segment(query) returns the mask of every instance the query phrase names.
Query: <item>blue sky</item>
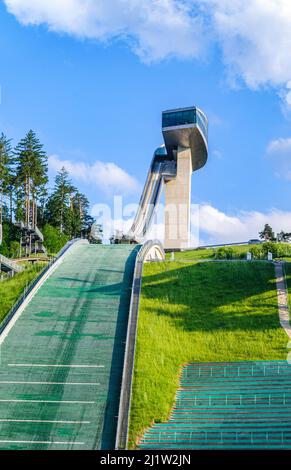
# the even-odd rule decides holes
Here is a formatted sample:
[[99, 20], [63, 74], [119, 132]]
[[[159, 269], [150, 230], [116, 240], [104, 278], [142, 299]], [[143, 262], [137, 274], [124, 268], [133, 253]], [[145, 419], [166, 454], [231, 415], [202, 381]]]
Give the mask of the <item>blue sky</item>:
[[[175, 0], [148, 1], [122, 0], [100, 1], [104, 8], [97, 11], [92, 0], [45, 1], [25, 0], [7, 0], [0, 3], [0, 82], [1, 86], [0, 129], [16, 142], [31, 128], [36, 131], [50, 157], [50, 177], [54, 176], [57, 168], [65, 162], [76, 185], [89, 197], [92, 207], [97, 203], [112, 204], [113, 195], [123, 195], [127, 203], [138, 201], [154, 149], [162, 143], [161, 126], [161, 111], [166, 109], [197, 104], [209, 117], [209, 158], [206, 167], [192, 175], [192, 202], [201, 205], [200, 236], [203, 242], [233, 241], [257, 236], [257, 230], [268, 220], [278, 232], [281, 228], [291, 231], [291, 93], [290, 27], [291, 7], [286, 0], [249, 1], [251, 12], [241, 0], [199, 0], [190, 2]], [[277, 33], [277, 45], [270, 41], [270, 24]], [[259, 33], [251, 31], [258, 24]], [[251, 25], [242, 29], [242, 24]]]

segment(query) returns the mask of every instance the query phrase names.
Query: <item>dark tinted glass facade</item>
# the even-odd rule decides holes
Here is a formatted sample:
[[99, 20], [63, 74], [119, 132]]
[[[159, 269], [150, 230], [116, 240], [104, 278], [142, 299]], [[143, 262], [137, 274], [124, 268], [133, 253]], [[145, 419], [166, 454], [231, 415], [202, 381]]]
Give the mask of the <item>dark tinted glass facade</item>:
[[168, 127], [185, 125], [190, 124], [195, 124], [196, 122], [196, 110], [194, 107], [193, 109], [177, 111], [163, 113], [162, 118], [162, 127]]

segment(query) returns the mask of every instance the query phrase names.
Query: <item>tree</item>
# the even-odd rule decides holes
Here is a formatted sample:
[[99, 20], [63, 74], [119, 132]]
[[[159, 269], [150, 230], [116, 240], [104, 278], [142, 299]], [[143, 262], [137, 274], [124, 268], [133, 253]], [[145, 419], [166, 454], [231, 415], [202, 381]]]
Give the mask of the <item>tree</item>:
[[260, 238], [265, 240], [266, 241], [273, 241], [275, 240], [274, 233], [270, 225], [269, 224], [265, 224], [264, 228], [260, 233], [259, 231], [259, 236]]
[[12, 169], [13, 161], [13, 156], [11, 144], [11, 140], [9, 139], [2, 133], [0, 137], [0, 226], [3, 222], [3, 215], [4, 195], [8, 193], [9, 187], [12, 181], [13, 177], [13, 167]]
[[90, 242], [96, 244], [102, 244], [103, 232], [103, 230], [102, 225], [96, 222], [91, 225], [91, 226], [89, 238], [90, 238]]
[[34, 131], [30, 130], [26, 135], [24, 139], [22, 139], [16, 147], [14, 153], [14, 160], [16, 167], [17, 204], [17, 218], [25, 218], [25, 224], [28, 225], [36, 226], [37, 222], [37, 204], [40, 197], [46, 190], [46, 185], [48, 180], [47, 173], [47, 156], [43, 148]]
[[72, 216], [70, 213], [72, 201], [72, 195], [76, 190], [71, 181], [68, 174], [67, 170], [63, 167], [56, 175], [54, 188], [51, 196], [49, 197], [46, 208], [46, 220], [53, 226], [59, 228], [60, 232], [69, 235], [71, 234], [71, 222]]
[[277, 234], [277, 241], [280, 242], [289, 242], [291, 238], [291, 233], [284, 232], [282, 229], [281, 232]]
[[57, 254], [58, 252], [65, 244], [69, 239], [70, 238], [66, 235], [61, 233], [58, 229], [59, 228], [54, 227], [47, 223], [48, 224], [45, 224], [42, 231], [44, 236], [45, 244], [47, 251], [51, 254]]
[[71, 209], [70, 213], [71, 227], [71, 237], [88, 237], [90, 233], [91, 227], [94, 221], [94, 220], [89, 214], [89, 202], [86, 196], [75, 189], [75, 193], [71, 197], [71, 203], [70, 207]]

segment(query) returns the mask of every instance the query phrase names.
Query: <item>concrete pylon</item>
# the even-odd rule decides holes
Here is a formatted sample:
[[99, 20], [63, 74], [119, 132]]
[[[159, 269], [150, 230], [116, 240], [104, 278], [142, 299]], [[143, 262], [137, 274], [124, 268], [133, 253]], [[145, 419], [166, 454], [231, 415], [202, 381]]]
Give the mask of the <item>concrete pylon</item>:
[[190, 213], [191, 191], [192, 162], [191, 149], [189, 148], [178, 147], [177, 154], [177, 177], [165, 183], [165, 236], [164, 243], [165, 249], [184, 249], [190, 247]]

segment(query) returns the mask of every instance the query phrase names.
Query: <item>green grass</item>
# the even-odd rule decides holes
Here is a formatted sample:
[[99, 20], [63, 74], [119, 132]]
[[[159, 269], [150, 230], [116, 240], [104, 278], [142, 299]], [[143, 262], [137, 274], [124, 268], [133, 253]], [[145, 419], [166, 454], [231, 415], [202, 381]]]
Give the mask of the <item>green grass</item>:
[[18, 299], [28, 284], [35, 279], [38, 274], [44, 267], [45, 263], [36, 263], [38, 264], [28, 266], [23, 272], [17, 274], [12, 278], [7, 279], [0, 282], [0, 322], [3, 320], [11, 308]]
[[198, 263], [165, 262], [144, 265], [143, 282], [139, 316], [130, 428], [130, 447], [134, 447], [138, 439], [152, 423], [166, 421], [172, 407], [179, 380], [179, 372], [184, 364], [196, 361], [276, 360], [286, 358], [287, 337], [279, 323], [273, 264], [255, 262], [251, 263], [236, 262], [208, 263]]
[[291, 312], [291, 263], [289, 262], [290, 263], [285, 263], [285, 267], [286, 277], [288, 292], [289, 304], [289, 308]]

